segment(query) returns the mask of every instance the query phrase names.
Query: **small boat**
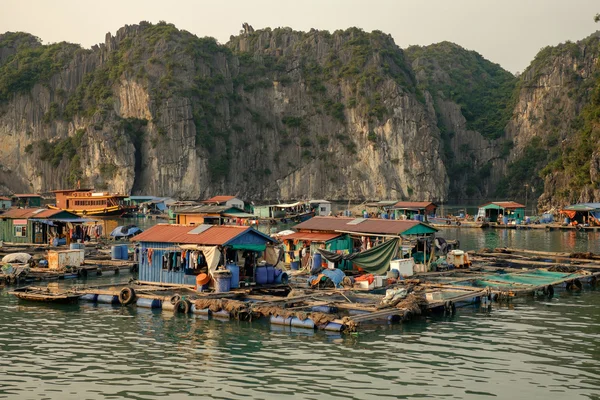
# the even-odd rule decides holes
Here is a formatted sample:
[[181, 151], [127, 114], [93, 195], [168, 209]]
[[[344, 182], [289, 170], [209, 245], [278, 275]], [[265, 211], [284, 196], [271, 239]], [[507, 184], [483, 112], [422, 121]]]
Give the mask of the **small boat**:
[[58, 292], [46, 287], [39, 287], [27, 286], [29, 287], [18, 288], [8, 293], [11, 294], [22, 300], [50, 302], [57, 303], [70, 303], [78, 301], [83, 294], [80, 294], [67, 291]]

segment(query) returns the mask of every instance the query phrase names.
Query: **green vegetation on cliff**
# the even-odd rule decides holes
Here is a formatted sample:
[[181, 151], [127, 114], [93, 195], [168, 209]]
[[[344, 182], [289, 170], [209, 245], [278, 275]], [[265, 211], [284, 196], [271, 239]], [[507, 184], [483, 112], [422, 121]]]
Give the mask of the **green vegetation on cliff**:
[[512, 115], [517, 93], [515, 89], [518, 81], [516, 77], [496, 64], [485, 59], [479, 54], [473, 51], [468, 51], [457, 45], [449, 42], [442, 42], [425, 47], [413, 46], [407, 48], [405, 52], [412, 61], [415, 72], [419, 77], [419, 85], [422, 90], [428, 90], [435, 98], [439, 93], [446, 99], [453, 101], [461, 106], [461, 111], [466, 120], [467, 128], [479, 132], [485, 137], [495, 139], [503, 136], [505, 127]]

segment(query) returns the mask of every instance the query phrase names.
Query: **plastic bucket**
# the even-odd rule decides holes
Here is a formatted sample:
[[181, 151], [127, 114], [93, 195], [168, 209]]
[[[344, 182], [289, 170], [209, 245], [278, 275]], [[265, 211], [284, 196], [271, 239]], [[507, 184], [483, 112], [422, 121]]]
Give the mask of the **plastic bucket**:
[[239, 286], [239, 274], [240, 270], [238, 265], [236, 264], [228, 264], [225, 268], [231, 272], [231, 288], [238, 288]]
[[292, 261], [290, 265], [291, 270], [299, 270], [299, 262], [297, 261]]
[[213, 274], [214, 284], [214, 288], [217, 293], [229, 292], [231, 288], [231, 280], [232, 276], [230, 271], [216, 271]]
[[267, 267], [265, 266], [258, 266], [256, 267], [255, 276], [255, 282], [258, 284], [262, 285], [267, 283]]
[[275, 274], [274, 267], [270, 265], [268, 266], [266, 266], [267, 278], [267, 283], [270, 284], [274, 283], [275, 279]]

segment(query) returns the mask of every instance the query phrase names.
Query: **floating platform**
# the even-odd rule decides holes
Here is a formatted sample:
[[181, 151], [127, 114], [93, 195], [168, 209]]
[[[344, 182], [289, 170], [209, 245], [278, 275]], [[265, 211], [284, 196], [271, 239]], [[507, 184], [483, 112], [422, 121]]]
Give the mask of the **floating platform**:
[[[475, 267], [419, 274], [371, 291], [354, 288], [322, 289], [310, 289], [301, 284], [293, 286], [280, 284], [248, 286], [221, 293], [196, 291], [192, 286], [135, 281], [129, 284], [86, 287], [54, 292], [50, 298], [47, 291], [37, 288], [23, 294], [19, 291], [10, 292], [21, 299], [51, 302], [55, 299], [76, 299], [80, 301], [118, 306], [134, 306], [159, 310], [172, 313], [195, 314], [211, 318], [246, 320], [266, 319], [273, 325], [318, 330], [341, 332], [352, 332], [372, 323], [400, 323], [423, 313], [437, 312], [453, 314], [460, 307], [470, 305], [489, 306], [494, 302], [510, 302], [516, 298], [538, 295], [548, 299], [560, 290], [575, 291], [583, 290], [585, 285], [596, 286], [600, 275], [600, 255], [588, 253], [580, 254], [542, 252], [512, 249], [490, 249], [469, 255], [477, 261]], [[547, 261], [534, 261], [542, 257]], [[303, 282], [301, 278], [292, 282]]]

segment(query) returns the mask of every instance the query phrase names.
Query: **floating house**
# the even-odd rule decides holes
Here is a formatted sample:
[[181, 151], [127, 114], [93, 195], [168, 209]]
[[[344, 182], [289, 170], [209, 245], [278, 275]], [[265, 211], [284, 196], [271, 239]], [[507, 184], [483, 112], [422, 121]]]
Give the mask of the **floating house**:
[[420, 237], [434, 235], [438, 230], [419, 221], [405, 220], [391, 220], [368, 218], [334, 217], [315, 217], [293, 227], [297, 232], [289, 235], [281, 236], [280, 240], [284, 242], [286, 253], [286, 261], [291, 262], [299, 259], [299, 251], [305, 246], [310, 247], [310, 253], [314, 254], [317, 249], [321, 249], [344, 254], [353, 253], [366, 250], [390, 238], [403, 237]]
[[[519, 225], [525, 216], [525, 206], [519, 203], [512, 201], [501, 201], [499, 202], [489, 202], [479, 207], [477, 218], [480, 218], [486, 221], [506, 224], [513, 221]], [[500, 220], [501, 215], [502, 219], [506, 218], [506, 220]]]
[[573, 224], [574, 220], [578, 224], [586, 224], [598, 226], [600, 225], [600, 203], [580, 203], [565, 207], [559, 211], [564, 216], [569, 219], [567, 222]]
[[305, 221], [311, 218], [315, 215], [315, 211], [311, 209], [310, 203], [303, 201], [297, 201], [299, 202], [267, 205], [254, 206], [253, 213], [257, 219], [275, 220], [283, 222], [291, 222], [289, 221], [300, 222]]
[[48, 243], [52, 243], [53, 239], [65, 238], [66, 239], [70, 237], [69, 231], [77, 225], [90, 221], [89, 219], [82, 219], [76, 214], [61, 210], [52, 210], [41, 208], [13, 208], [0, 215], [0, 240], [8, 242], [19, 243], [35, 243], [39, 244]]
[[428, 222], [428, 216], [435, 216], [437, 205], [431, 202], [424, 201], [420, 202], [399, 201], [388, 209], [388, 217], [391, 219], [414, 219], [416, 214], [417, 215], [423, 216], [423, 221]]
[[332, 203], [326, 200], [310, 200], [309, 203], [311, 208], [314, 212], [316, 216], [330, 216], [332, 212], [331, 204]]
[[225, 195], [215, 196], [209, 199], [201, 201], [201, 203], [206, 204], [234, 207], [244, 210], [244, 206], [245, 206], [243, 201], [233, 196]]
[[239, 208], [223, 205], [216, 205], [203, 204], [184, 207], [179, 207], [173, 210], [177, 224], [190, 225], [192, 224], [197, 225], [203, 224], [216, 225], [246, 225], [248, 219], [253, 219], [255, 216], [246, 212]]
[[22, 207], [26, 208], [37, 207], [42, 207], [42, 199], [41, 195], [37, 194], [14, 194], [11, 199], [12, 201], [12, 205], [16, 207]]
[[196, 285], [196, 276], [201, 273], [214, 272], [218, 266], [228, 263], [235, 263], [241, 267], [249, 266], [254, 267], [259, 259], [269, 253], [267, 247], [276, 243], [274, 239], [250, 227], [204, 225], [194, 226], [186, 226], [171, 224], [158, 224], [131, 239], [140, 244], [139, 280], [145, 282], [156, 282], [173, 284]]
[[129, 206], [138, 206], [141, 204], [158, 199], [159, 198], [155, 196], [143, 195], [139, 195], [135, 196], [131, 196], [127, 197], [124, 199], [124, 203]]
[[12, 202], [10, 198], [2, 196], [0, 196], [0, 212], [1, 212], [10, 208], [12, 204]]

